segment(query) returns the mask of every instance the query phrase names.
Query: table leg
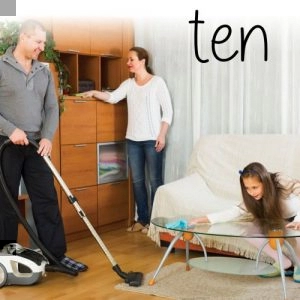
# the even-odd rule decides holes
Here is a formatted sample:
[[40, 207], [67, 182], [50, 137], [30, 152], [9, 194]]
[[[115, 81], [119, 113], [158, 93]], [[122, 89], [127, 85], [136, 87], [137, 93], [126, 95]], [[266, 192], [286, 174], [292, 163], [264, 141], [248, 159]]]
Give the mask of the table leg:
[[288, 250], [292, 257], [291, 258], [292, 261], [294, 266], [296, 266], [300, 267], [300, 263], [298, 258], [293, 248], [288, 241], [284, 240], [284, 244]]
[[269, 242], [267, 239], [261, 246], [258, 250], [258, 253], [256, 259], [256, 268], [258, 268], [259, 259], [262, 252], [264, 248]]
[[186, 271], [189, 271], [190, 270], [189, 259], [189, 249], [190, 243], [189, 245], [189, 240], [186, 240], [185, 243], [186, 247], [185, 252], [186, 250]]
[[279, 239], [276, 239], [276, 246], [278, 258], [280, 269], [282, 283], [283, 289], [284, 299], [287, 299], [286, 292], [285, 274], [285, 272], [283, 266], [282, 255], [282, 251]]
[[[286, 291], [285, 276], [285, 272], [283, 266], [282, 255], [282, 251], [280, 243], [280, 239], [276, 238], [276, 250], [277, 252], [280, 269], [282, 283], [283, 289], [284, 299], [286, 299]], [[258, 267], [259, 259], [260, 256], [262, 251], [264, 248], [269, 242], [269, 240], [266, 240], [259, 249], [258, 252], [256, 260], [256, 268]], [[291, 254], [295, 256], [295, 254], [292, 247], [289, 244], [288, 248], [291, 253]], [[284, 241], [284, 243], [289, 243], [285, 241]]]
[[206, 262], [207, 260], [207, 253], [206, 248], [203, 242], [200, 237], [196, 234], [194, 234], [195, 236], [198, 240], [201, 246], [204, 253], [205, 259]]
[[164, 263], [171, 251], [174, 245], [183, 234], [183, 232], [179, 232], [173, 239], [170, 243], [160, 263], [151, 280], [150, 280], [148, 284], [150, 285], [154, 285], [155, 283], [155, 279], [158, 274]]

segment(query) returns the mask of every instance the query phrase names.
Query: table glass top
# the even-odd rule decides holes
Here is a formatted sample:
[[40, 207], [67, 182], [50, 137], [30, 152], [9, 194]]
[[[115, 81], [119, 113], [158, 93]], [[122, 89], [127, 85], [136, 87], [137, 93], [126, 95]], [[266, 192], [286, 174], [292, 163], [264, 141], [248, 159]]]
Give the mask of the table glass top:
[[176, 231], [196, 233], [196, 234], [217, 236], [240, 237], [250, 238], [269, 237], [283, 238], [294, 237], [300, 237], [300, 231], [291, 229], [283, 228], [279, 229], [270, 226], [270, 230], [266, 230], [263, 234], [258, 225], [253, 222], [235, 221], [220, 223], [213, 224], [205, 223], [189, 226], [189, 220], [193, 218], [184, 216], [182, 217], [174, 217], [170, 218], [162, 217], [158, 217], [151, 220], [151, 223], [159, 227]]

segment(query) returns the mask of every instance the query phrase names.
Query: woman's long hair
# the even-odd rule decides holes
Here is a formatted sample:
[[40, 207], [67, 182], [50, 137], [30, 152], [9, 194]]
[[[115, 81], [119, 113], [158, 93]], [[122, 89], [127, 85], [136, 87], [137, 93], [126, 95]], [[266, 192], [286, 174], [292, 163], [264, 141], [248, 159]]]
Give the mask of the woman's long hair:
[[145, 49], [141, 47], [137, 47], [135, 46], [128, 50], [131, 51], [137, 52], [136, 53], [139, 60], [145, 59], [145, 67], [148, 73], [154, 75], [154, 74], [152, 70], [149, 66], [149, 55], [146, 49]]
[[[262, 164], [257, 162], [253, 162], [246, 166], [240, 173], [240, 182], [243, 200], [247, 210], [251, 213], [260, 225], [264, 231], [276, 227], [282, 228], [284, 220], [283, 221], [282, 209], [280, 203], [280, 199], [282, 196], [282, 188], [279, 184], [277, 180], [277, 173], [269, 173], [266, 169]], [[253, 198], [247, 191], [244, 185], [243, 178], [251, 178], [253, 177], [258, 179], [263, 185], [263, 197], [258, 201]]]

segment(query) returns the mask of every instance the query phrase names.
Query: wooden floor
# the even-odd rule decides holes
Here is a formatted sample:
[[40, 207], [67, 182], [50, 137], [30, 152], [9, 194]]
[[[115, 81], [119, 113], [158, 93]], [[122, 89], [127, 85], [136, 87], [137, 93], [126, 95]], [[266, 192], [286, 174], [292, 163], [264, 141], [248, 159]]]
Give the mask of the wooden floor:
[[[138, 293], [126, 292], [117, 290], [113, 287], [119, 283], [124, 282], [112, 269], [112, 265], [98, 245], [95, 239], [92, 236], [78, 241], [68, 243], [68, 255], [71, 257], [83, 262], [89, 266], [89, 270], [74, 277], [60, 273], [50, 273], [38, 283], [32, 286], [5, 286], [0, 289], [0, 300], [26, 300], [39, 299], [43, 300], [54, 299], [72, 300], [77, 299], [91, 300], [95, 299], [100, 300], [131, 300], [164, 299], [159, 297], [142, 295]], [[122, 229], [101, 234], [100, 236], [116, 261], [124, 272], [137, 271], [147, 273], [156, 269], [164, 253], [166, 248], [157, 247], [155, 243], [148, 237], [140, 232], [136, 233], [129, 233]], [[179, 250], [174, 253], [171, 253], [166, 262], [167, 265], [173, 262], [185, 260], [185, 251]]]

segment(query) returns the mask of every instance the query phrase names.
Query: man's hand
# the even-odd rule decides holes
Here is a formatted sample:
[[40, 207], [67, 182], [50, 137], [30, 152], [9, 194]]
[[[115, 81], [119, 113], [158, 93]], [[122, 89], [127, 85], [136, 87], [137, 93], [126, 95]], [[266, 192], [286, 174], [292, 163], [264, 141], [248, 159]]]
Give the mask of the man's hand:
[[50, 140], [43, 138], [39, 143], [39, 148], [37, 152], [42, 156], [49, 156], [51, 155], [52, 147], [52, 142]]
[[9, 137], [9, 138], [13, 144], [20, 145], [28, 145], [29, 143], [26, 133], [22, 130], [18, 128], [16, 128], [13, 132]]

